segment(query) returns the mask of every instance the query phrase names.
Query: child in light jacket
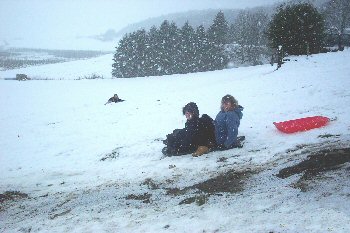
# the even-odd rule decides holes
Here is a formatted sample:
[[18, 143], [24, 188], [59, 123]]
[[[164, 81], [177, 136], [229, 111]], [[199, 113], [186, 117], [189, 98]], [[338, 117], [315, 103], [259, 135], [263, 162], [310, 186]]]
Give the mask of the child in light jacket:
[[217, 115], [214, 122], [215, 126], [215, 135], [217, 147], [218, 150], [224, 150], [233, 148], [239, 146], [237, 141], [238, 129], [243, 115], [242, 110], [243, 112], [243, 107], [239, 105], [236, 99], [231, 95], [225, 95], [221, 101], [221, 110]]

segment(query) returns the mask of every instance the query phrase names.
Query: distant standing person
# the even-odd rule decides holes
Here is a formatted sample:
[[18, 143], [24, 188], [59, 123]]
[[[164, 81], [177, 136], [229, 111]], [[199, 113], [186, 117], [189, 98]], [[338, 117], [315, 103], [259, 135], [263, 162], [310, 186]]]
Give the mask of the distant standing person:
[[125, 100], [120, 99], [117, 94], [113, 94], [115, 95], [109, 99], [105, 104], [105, 105], [108, 104], [115, 102], [114, 103], [122, 102]]
[[240, 125], [240, 121], [243, 115], [242, 110], [243, 112], [243, 107], [239, 105], [237, 100], [231, 95], [226, 95], [222, 97], [220, 111], [217, 115], [214, 122], [215, 128], [215, 135], [217, 147], [218, 150], [223, 150], [230, 149], [236, 147], [241, 147], [237, 138], [238, 133], [238, 129]]

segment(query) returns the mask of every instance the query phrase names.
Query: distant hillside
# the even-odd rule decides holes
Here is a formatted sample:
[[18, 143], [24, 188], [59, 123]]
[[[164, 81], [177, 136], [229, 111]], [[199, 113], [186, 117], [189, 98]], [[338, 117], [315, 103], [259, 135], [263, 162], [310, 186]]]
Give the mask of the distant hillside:
[[[111, 29], [100, 35], [92, 36], [92, 38], [102, 41], [111, 41], [123, 37], [126, 33], [130, 33], [142, 29], [149, 30], [153, 26], [159, 27], [164, 20], [167, 20], [171, 22], [175, 22], [178, 27], [182, 27], [187, 20], [191, 26], [195, 28], [202, 24], [206, 29], [212, 24], [214, 19], [216, 15], [221, 9], [208, 9], [206, 10], [196, 10], [178, 13], [169, 14], [147, 19], [143, 21], [137, 23], [131, 24], [118, 31]], [[284, 0], [281, 0], [281, 3], [277, 3], [273, 5], [270, 5], [252, 8], [240, 9], [225, 9], [221, 10], [224, 14], [226, 19], [230, 24], [234, 23], [234, 22], [240, 11], [248, 10], [253, 12], [259, 10], [263, 10], [271, 16], [274, 12], [275, 8], [281, 4]], [[284, 1], [291, 4], [302, 2], [310, 2], [319, 8], [323, 3], [329, 0], [289, 0], [291, 1]]]
[[[191, 26], [196, 27], [203, 25], [206, 29], [211, 25], [216, 15], [220, 10], [214, 9], [208, 9], [210, 10], [191, 11], [180, 13], [176, 13], [148, 19], [134, 24], [129, 25], [122, 29], [123, 30], [118, 31], [116, 35], [121, 36], [127, 33], [135, 31], [143, 28], [144, 29], [149, 30], [153, 26], [159, 27], [164, 20], [173, 21], [179, 27], [185, 24], [187, 20]], [[235, 19], [240, 11], [241, 10], [222, 10], [224, 13], [227, 21], [230, 23], [234, 22]]]
[[[152, 18], [133, 24], [127, 26], [117, 32], [112, 29], [108, 30], [102, 35], [94, 36], [93, 38], [103, 41], [109, 41], [123, 36], [127, 33], [130, 33], [142, 29], [149, 30], [153, 26], [159, 27], [164, 20], [167, 20], [171, 22], [175, 22], [178, 27], [182, 27], [187, 20], [191, 26], [195, 28], [202, 25], [206, 28], [210, 27], [215, 17], [220, 10], [221, 9], [209, 9], [207, 10], [198, 10], [179, 13], [170, 14]], [[243, 9], [226, 9], [221, 11], [224, 13], [226, 19], [231, 25], [235, 20], [239, 13]], [[246, 10], [256, 11], [261, 9], [265, 11], [270, 14], [274, 8], [273, 6], [267, 6], [265, 7], [251, 8]]]

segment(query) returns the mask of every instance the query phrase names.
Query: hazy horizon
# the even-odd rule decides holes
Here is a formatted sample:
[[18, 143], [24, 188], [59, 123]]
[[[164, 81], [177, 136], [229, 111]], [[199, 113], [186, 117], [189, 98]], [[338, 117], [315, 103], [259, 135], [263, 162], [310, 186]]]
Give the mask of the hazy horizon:
[[182, 0], [145, 0], [141, 1], [135, 0], [120, 0], [116, 1], [108, 0], [76, 0], [72, 1], [68, 0], [1, 0], [0, 5], [0, 48], [5, 46], [16, 47], [44, 48], [67, 49], [88, 49], [88, 48], [104, 50], [112, 49], [116, 46], [115, 42], [103, 42], [90, 38], [102, 34], [109, 30], [118, 31], [127, 26], [150, 18], [173, 13], [185, 12], [192, 10], [217, 9], [240, 9], [273, 4], [282, 0], [268, 0], [264, 1], [254, 0], [241, 1], [239, 2], [228, 0], [194, 0], [190, 1]]

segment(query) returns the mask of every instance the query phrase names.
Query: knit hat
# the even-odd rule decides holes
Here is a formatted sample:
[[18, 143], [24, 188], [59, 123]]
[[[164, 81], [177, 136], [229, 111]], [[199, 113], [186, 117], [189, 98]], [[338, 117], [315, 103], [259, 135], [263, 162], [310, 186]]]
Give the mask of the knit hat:
[[186, 112], [189, 112], [193, 114], [194, 116], [199, 117], [199, 113], [198, 106], [195, 104], [197, 103], [191, 102], [187, 104], [183, 107], [183, 114], [184, 116]]

